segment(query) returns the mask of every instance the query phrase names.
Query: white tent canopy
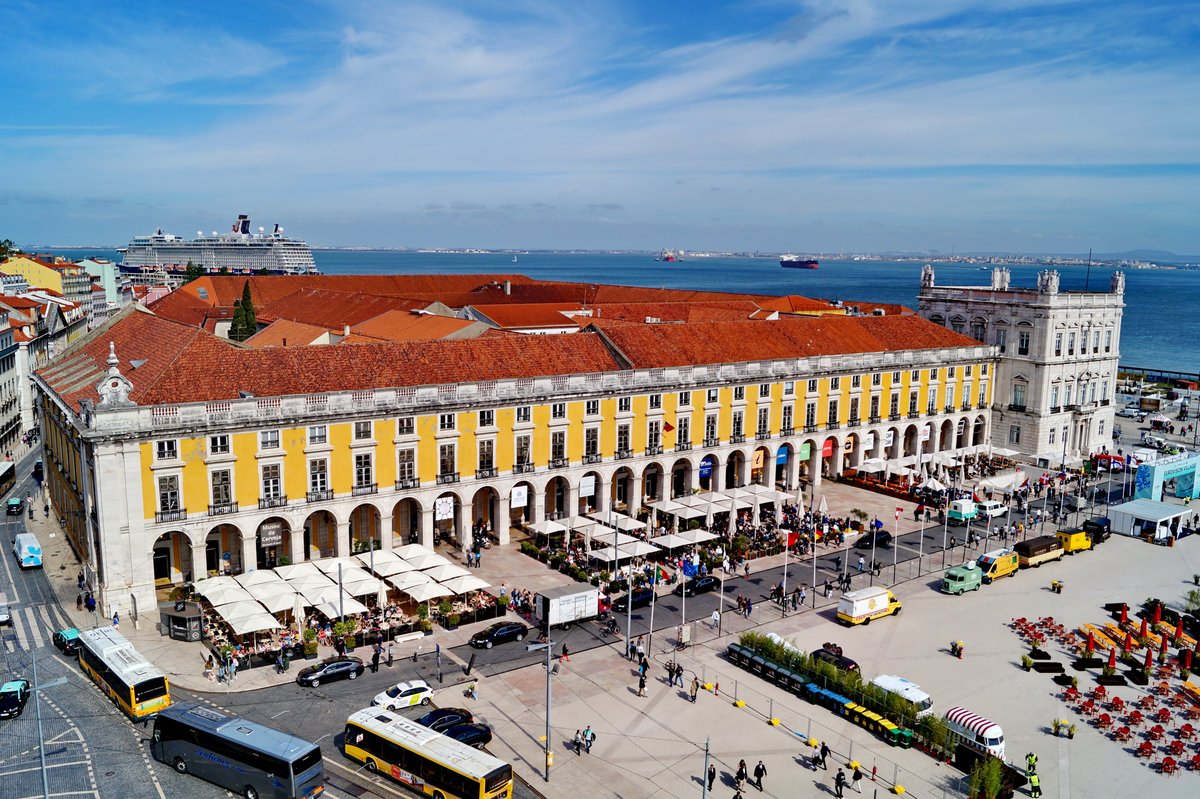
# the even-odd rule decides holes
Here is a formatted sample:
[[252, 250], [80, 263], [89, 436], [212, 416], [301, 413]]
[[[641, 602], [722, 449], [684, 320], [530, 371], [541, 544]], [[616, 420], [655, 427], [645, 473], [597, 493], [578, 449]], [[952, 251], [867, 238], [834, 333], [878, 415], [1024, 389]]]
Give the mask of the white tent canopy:
[[399, 563], [403, 560], [392, 551], [382, 550], [378, 550], [359, 554], [353, 557], [364, 567], [370, 568], [372, 564], [377, 568], [386, 563]]
[[662, 500], [652, 502], [646, 503], [648, 507], [650, 507], [662, 513], [668, 514], [677, 515], [688, 507], [670, 500]]
[[322, 574], [314, 561], [306, 561], [298, 564], [277, 567], [275, 571], [281, 578], [290, 581], [298, 577], [316, 574]]
[[644, 541], [636, 541], [619, 545], [618, 548], [622, 553], [635, 557], [640, 557], [653, 554], [661, 551], [658, 547]]
[[419, 571], [411, 571], [392, 577], [386, 579], [395, 588], [402, 591], [412, 586], [434, 582], [429, 575]]
[[935, 478], [932, 478], [924, 482], [923, 486], [931, 490], [938, 491], [945, 490], [946, 486]]
[[684, 539], [690, 544], [696, 544], [701, 543], [718, 538], [716, 534], [704, 529], [694, 529], [679, 532], [677, 537]]
[[430, 601], [430, 600], [452, 595], [452, 591], [448, 588], [438, 583], [430, 582], [408, 587], [410, 588], [400, 589], [414, 600], [420, 602]]
[[368, 611], [367, 607], [353, 597], [346, 595], [340, 598], [335, 594], [332, 598], [316, 605], [315, 609], [330, 619], [336, 619], [343, 613], [350, 615], [364, 613]]
[[263, 608], [258, 602], [251, 599], [246, 599], [215, 607], [216, 612], [227, 622], [237, 618], [258, 613], [264, 612]]
[[335, 584], [330, 578], [319, 573], [305, 574], [286, 580], [294, 589], [302, 593], [307, 590], [330, 586]]
[[667, 534], [662, 536], [650, 539], [649, 543], [667, 549], [672, 549], [690, 545], [692, 542], [688, 539], [680, 535], [672, 534]]
[[680, 518], [689, 520], [692, 519], [706, 517], [706, 510], [702, 508], [679, 505], [679, 510], [674, 513]]
[[322, 603], [338, 596], [338, 587], [334, 584], [330, 584], [325, 586], [305, 589], [300, 591], [309, 606], [317, 606]]
[[414, 566], [406, 561], [397, 558], [395, 561], [383, 563], [376, 562], [374, 569], [374, 573], [381, 577], [388, 577], [415, 570]]
[[531, 529], [536, 533], [548, 535], [562, 533], [566, 532], [566, 527], [558, 522], [548, 519], [544, 519], [533, 524]]
[[361, 564], [353, 558], [349, 557], [338, 557], [316, 561], [317, 568], [323, 573], [336, 579], [339, 566], [341, 566], [344, 574], [350, 569], [357, 569], [361, 570]]
[[406, 558], [405, 560], [418, 570], [425, 570], [440, 565], [447, 565], [451, 563], [448, 559], [440, 555], [431, 552], [427, 554], [421, 554]]
[[1004, 491], [1019, 488], [1025, 479], [1023, 473], [1019, 471], [1006, 472], [990, 477], [980, 479], [977, 483], [977, 487]]
[[292, 590], [278, 590], [265, 595], [256, 597], [257, 601], [263, 605], [270, 613], [277, 613], [294, 609], [296, 597], [300, 595]]
[[567, 530], [584, 532], [601, 523], [596, 520], [587, 516], [572, 516], [558, 520]]
[[349, 594], [356, 597], [364, 596], [377, 595], [380, 587], [384, 583], [378, 578], [369, 576], [353, 580], [343, 581], [343, 588]]
[[858, 471], [868, 473], [876, 473], [882, 471], [886, 468], [887, 462], [881, 458], [866, 458], [856, 467]]
[[457, 595], [468, 593], [472, 591], [485, 589], [491, 585], [487, 582], [473, 575], [468, 574], [463, 576], [455, 577], [442, 582], [443, 586]]
[[250, 633], [279, 629], [283, 626], [272, 616], [260, 608], [258, 613], [241, 617], [228, 622], [231, 631], [236, 635], [244, 635]]
[[599, 520], [605, 523], [609, 526], [614, 526], [619, 530], [625, 532], [644, 529], [644, 523], [627, 515], [613, 513], [609, 519], [600, 518]]
[[636, 542], [641, 539], [616, 531], [611, 528], [606, 528], [606, 532], [599, 534], [593, 534], [591, 538], [592, 543], [596, 546], [610, 546], [614, 544], [619, 545]]
[[[263, 583], [251, 586], [247, 590], [253, 599], [266, 605], [269, 598], [281, 596], [287, 598], [287, 603], [280, 609], [285, 609], [290, 606], [294, 596], [298, 591], [285, 581], [279, 580], [271, 583]], [[276, 611], [268, 607], [274, 613]]]
[[466, 576], [470, 574], [468, 570], [455, 564], [449, 563], [441, 564], [422, 571], [437, 582], [444, 582], [452, 578]]

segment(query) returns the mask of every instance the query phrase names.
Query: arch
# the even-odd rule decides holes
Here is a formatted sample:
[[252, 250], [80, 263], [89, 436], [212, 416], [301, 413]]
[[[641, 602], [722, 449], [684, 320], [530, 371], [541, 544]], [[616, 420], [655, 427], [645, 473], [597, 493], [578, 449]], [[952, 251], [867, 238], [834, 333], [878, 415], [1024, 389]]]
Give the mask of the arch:
[[813, 472], [815, 468], [814, 456], [818, 453], [820, 448], [816, 440], [809, 438], [803, 441], [800, 446], [800, 451], [802, 458], [800, 465], [800, 478], [812, 481], [814, 476]]
[[610, 482], [610, 506], [615, 510], [621, 510], [632, 515], [637, 509], [634, 505], [633, 499], [635, 492], [635, 474], [630, 466], [621, 466], [614, 472]]
[[975, 420], [973, 427], [972, 444], [977, 445], [983, 445], [987, 439], [986, 435], [987, 429], [986, 418], [982, 415], [978, 415]]
[[969, 423], [967, 417], [959, 417], [955, 423], [955, 445], [956, 449], [964, 449], [968, 444], [968, 439]]
[[665, 484], [666, 474], [664, 467], [657, 462], [651, 462], [645, 465], [641, 477], [641, 494], [638, 500], [639, 507], [643, 496], [646, 500], [653, 501], [664, 499], [667, 489]]
[[949, 419], [945, 419], [941, 424], [939, 443], [939, 451], [951, 450], [955, 448], [955, 424], [953, 420]]
[[465, 546], [462, 525], [462, 515], [463, 501], [457, 492], [450, 490], [443, 490], [434, 501], [433, 528], [433, 538], [435, 546], [441, 540], [451, 544], [458, 548]]
[[546, 518], [555, 519], [570, 515], [569, 501], [570, 493], [570, 487], [566, 478], [561, 475], [556, 475], [547, 481], [544, 491], [545, 502], [544, 506]]
[[700, 490], [705, 491], [712, 491], [715, 487], [716, 479], [720, 473], [720, 461], [719, 456], [715, 453], [708, 453], [701, 458], [697, 468], [697, 480]]
[[351, 554], [369, 551], [371, 547], [381, 548], [381, 514], [373, 504], [365, 503], [354, 508], [350, 515], [349, 523], [350, 543], [350, 550]]
[[930, 420], [920, 427], [920, 444], [919, 449], [921, 452], [929, 454], [934, 453], [938, 450], [939, 436], [940, 431], [938, 423]]
[[724, 483], [722, 487], [726, 489], [736, 488], [744, 484], [745, 467], [747, 460], [745, 453], [739, 449], [731, 451], [727, 460], [724, 472]]
[[181, 531], [170, 531], [159, 536], [153, 544], [152, 555], [153, 577], [155, 581], [168, 580], [174, 585], [192, 581], [195, 577], [191, 539]]
[[[893, 426], [888, 428], [884, 433], [885, 453], [884, 458], [888, 461], [902, 457], [903, 445], [903, 437], [899, 428]], [[890, 445], [888, 441], [890, 435]]]
[[312, 560], [336, 556], [337, 552], [337, 544], [338, 522], [336, 518], [329, 510], [321, 509], [312, 513], [305, 519], [303, 527], [305, 560]]
[[670, 485], [670, 497], [673, 498], [686, 495], [691, 493], [693, 469], [691, 460], [687, 458], [680, 458], [671, 466]]
[[421, 503], [414, 497], [409, 496], [399, 500], [394, 505], [392, 511], [392, 527], [391, 531], [393, 548], [409, 543], [418, 543], [420, 538], [421, 518], [423, 509]]
[[770, 448], [766, 446], [758, 446], [753, 451], [751, 460], [750, 483], [766, 485], [773, 480], [774, 472], [772, 464], [772, 454]]
[[[575, 510], [575, 515], [583, 515], [601, 510], [600, 502], [604, 479], [598, 471], [588, 471], [581, 477], [578, 492], [578, 506]], [[592, 477], [590, 491], [584, 492], [588, 485], [588, 477]]]
[[789, 442], [784, 442], [778, 448], [772, 460], [773, 465], [772, 472], [774, 480], [771, 486], [779, 485], [787, 489], [794, 488], [791, 477], [794, 469], [796, 455], [794, 446]]
[[272, 516], [263, 520], [257, 527], [255, 536], [256, 554], [256, 569], [267, 569], [274, 568], [279, 565], [279, 559], [286, 556], [290, 558], [292, 538], [291, 526], [289, 520], [281, 516]]
[[243, 559], [243, 534], [238, 526], [231, 524], [220, 524], [211, 528], [205, 539], [206, 557], [206, 568], [209, 573], [216, 572], [222, 574], [239, 574], [245, 570]]
[[503, 521], [498, 519], [500, 498], [499, 492], [493, 486], [483, 486], [473, 493], [471, 504], [471, 511], [472, 529], [494, 534], [498, 532], [498, 525]]
[[836, 480], [840, 476], [842, 469], [842, 461], [841, 442], [837, 436], [829, 436], [822, 442], [820, 453], [822, 474]]
[[844, 466], [851, 467], [857, 466], [862, 461], [862, 440], [860, 436], [857, 432], [850, 432], [845, 437], [842, 443], [842, 447], [843, 462]]

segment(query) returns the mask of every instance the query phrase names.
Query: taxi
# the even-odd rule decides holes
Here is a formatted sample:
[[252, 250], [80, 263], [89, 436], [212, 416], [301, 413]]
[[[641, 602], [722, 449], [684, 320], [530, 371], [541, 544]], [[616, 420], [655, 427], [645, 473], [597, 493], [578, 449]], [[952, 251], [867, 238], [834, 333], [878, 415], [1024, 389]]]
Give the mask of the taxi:
[[75, 655], [79, 647], [79, 640], [80, 632], [76, 627], [62, 629], [56, 632], [52, 635], [52, 640], [55, 646], [62, 652], [67, 655]]

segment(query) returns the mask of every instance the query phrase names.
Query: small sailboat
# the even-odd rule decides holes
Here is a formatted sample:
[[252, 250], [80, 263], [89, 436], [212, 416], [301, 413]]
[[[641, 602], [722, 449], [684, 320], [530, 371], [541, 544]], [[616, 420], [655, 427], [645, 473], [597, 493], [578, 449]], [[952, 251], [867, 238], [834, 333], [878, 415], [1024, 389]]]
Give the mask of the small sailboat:
[[518, 257], [515, 255], [513, 255], [512, 259], [512, 263], [517, 263], [518, 261]]

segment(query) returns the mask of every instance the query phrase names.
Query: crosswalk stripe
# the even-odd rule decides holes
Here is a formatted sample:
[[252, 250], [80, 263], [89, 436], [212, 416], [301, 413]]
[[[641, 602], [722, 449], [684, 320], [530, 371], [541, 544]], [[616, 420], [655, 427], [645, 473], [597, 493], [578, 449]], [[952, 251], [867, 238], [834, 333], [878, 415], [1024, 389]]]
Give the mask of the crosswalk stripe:
[[27, 606], [24, 610], [29, 623], [29, 636], [35, 648], [41, 648], [46, 643], [41, 633], [41, 629], [33, 609]]

